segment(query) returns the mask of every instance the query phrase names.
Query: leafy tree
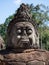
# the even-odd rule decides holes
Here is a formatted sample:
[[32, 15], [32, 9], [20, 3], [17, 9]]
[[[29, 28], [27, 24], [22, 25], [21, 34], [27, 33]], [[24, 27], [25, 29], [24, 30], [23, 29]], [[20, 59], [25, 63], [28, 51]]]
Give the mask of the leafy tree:
[[30, 5], [32, 16], [33, 20], [37, 22], [36, 23], [40, 26], [44, 24], [45, 22], [49, 21], [49, 16], [48, 15], [49, 11], [48, 7], [45, 6], [41, 4], [42, 5], [38, 5], [34, 6], [33, 4]]
[[42, 47], [48, 50], [49, 50], [49, 27], [48, 26], [44, 26], [43, 28], [42, 26], [42, 43], [44, 47]]

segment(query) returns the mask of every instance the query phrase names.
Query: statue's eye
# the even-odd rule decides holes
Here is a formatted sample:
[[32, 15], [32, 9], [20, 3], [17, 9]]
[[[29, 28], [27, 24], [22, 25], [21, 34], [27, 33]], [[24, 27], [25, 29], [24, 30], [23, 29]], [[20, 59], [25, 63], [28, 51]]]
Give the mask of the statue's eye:
[[32, 29], [28, 29], [27, 32], [28, 35], [32, 34]]
[[22, 32], [21, 29], [17, 29], [17, 33], [19, 36]]

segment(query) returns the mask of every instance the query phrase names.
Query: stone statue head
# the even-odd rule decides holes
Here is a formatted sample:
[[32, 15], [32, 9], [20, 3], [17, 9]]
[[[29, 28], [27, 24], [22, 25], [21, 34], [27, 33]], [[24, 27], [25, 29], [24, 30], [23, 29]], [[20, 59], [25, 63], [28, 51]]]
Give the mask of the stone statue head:
[[18, 12], [14, 15], [14, 19], [11, 21], [10, 22], [7, 29], [8, 41], [7, 48], [9, 48], [13, 49], [14, 48], [15, 49], [20, 48], [24, 49], [33, 48], [39, 48], [39, 35], [37, 30], [36, 27], [35, 23], [32, 19], [32, 17], [30, 13], [30, 9], [27, 5], [23, 4], [21, 4], [17, 11]]

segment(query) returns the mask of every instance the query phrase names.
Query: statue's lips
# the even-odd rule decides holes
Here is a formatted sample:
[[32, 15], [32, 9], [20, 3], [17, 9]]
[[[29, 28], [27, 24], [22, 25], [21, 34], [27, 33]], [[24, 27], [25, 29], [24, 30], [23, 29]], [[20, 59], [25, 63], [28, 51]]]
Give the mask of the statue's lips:
[[30, 43], [29, 42], [29, 40], [21, 40], [21, 43], [26, 44]]

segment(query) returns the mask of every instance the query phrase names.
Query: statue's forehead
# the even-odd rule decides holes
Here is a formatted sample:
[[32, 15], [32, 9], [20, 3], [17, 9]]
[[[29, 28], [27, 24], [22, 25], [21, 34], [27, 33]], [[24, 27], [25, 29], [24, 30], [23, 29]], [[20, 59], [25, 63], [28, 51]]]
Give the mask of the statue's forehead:
[[33, 25], [29, 22], [18, 22], [14, 25], [17, 26], [24, 26], [22, 27], [27, 26], [28, 26], [32, 27]]

